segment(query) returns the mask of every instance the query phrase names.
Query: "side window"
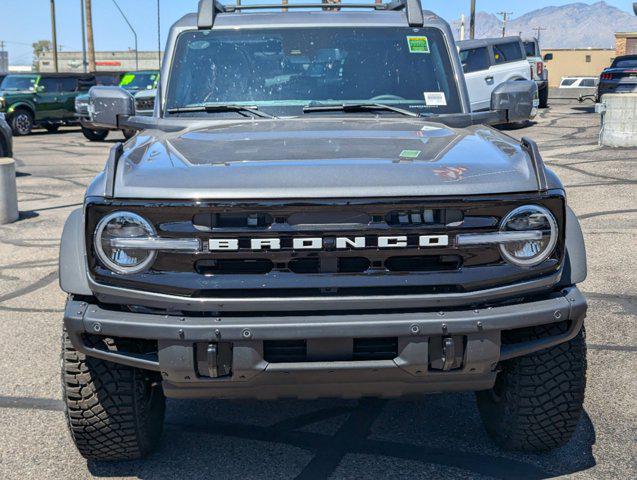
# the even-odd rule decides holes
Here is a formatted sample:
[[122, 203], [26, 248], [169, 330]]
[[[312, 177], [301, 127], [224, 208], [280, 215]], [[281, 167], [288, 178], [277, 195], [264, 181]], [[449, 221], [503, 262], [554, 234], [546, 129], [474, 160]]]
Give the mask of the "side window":
[[60, 89], [61, 92], [75, 92], [78, 86], [78, 82], [77, 78], [71, 77], [59, 77]]
[[38, 86], [39, 90], [43, 93], [58, 93], [58, 78], [52, 77], [44, 77], [39, 80]]
[[495, 64], [499, 64], [517, 61], [524, 59], [525, 55], [520, 46], [519, 42], [508, 42], [510, 43], [505, 43], [494, 45]]
[[581, 87], [595, 87], [595, 80], [593, 79], [583, 79], [580, 84]]
[[489, 69], [490, 65], [488, 49], [484, 47], [483, 47], [460, 51], [459, 53], [464, 72], [467, 73]]

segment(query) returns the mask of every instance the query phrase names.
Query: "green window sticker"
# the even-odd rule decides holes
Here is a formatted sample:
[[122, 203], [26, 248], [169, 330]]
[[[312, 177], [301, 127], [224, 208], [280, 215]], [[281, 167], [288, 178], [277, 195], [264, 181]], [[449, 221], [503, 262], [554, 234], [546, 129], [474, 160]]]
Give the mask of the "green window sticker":
[[399, 157], [404, 158], [413, 159], [418, 158], [421, 152], [420, 150], [402, 150]]
[[135, 74], [132, 74], [128, 73], [130, 74], [125, 74], [122, 78], [119, 86], [123, 87], [131, 83], [135, 78]]
[[407, 39], [410, 53], [424, 53], [429, 54], [430, 50], [427, 36], [408, 36]]

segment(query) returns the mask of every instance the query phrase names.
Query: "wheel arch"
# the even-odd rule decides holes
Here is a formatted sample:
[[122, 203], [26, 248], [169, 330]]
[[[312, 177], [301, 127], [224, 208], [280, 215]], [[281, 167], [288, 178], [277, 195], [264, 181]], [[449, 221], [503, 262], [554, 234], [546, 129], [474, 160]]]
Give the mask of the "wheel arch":
[[562, 277], [560, 281], [560, 286], [568, 286], [577, 284], [583, 282], [587, 276], [587, 264], [585, 244], [583, 235], [578, 218], [569, 206], [566, 206], [566, 254], [564, 264]]
[[60, 288], [67, 293], [79, 295], [93, 295], [88, 283], [86, 263], [86, 252], [84, 234], [84, 217], [82, 208], [78, 208], [70, 214], [65, 223], [60, 244], [59, 265], [59, 280]]
[[35, 121], [35, 107], [29, 103], [22, 101], [24, 102], [19, 102], [11, 106], [8, 113], [9, 116], [13, 115], [16, 111], [23, 110], [27, 110], [33, 117]]

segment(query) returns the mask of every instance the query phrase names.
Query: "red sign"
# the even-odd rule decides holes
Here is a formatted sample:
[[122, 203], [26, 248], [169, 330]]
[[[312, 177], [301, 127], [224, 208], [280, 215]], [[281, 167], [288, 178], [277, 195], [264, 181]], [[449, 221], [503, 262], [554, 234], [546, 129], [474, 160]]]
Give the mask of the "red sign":
[[121, 62], [117, 61], [97, 61], [96, 64], [96, 66], [121, 66]]

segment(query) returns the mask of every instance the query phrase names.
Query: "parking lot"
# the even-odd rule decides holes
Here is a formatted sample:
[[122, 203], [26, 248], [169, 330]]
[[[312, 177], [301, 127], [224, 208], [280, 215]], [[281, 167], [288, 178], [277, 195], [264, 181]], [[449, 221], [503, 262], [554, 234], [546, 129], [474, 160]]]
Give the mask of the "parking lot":
[[544, 111], [531, 127], [507, 132], [515, 137], [530, 136], [538, 142], [546, 163], [558, 173], [566, 187], [570, 204], [581, 220], [588, 250], [589, 276], [581, 288], [589, 300], [587, 332], [589, 370], [585, 412], [574, 439], [563, 448], [546, 455], [518, 455], [499, 450], [486, 437], [471, 393], [434, 395], [417, 400], [341, 400], [260, 402], [168, 401], [167, 420], [161, 449], [145, 461], [106, 464], [86, 463], [73, 446], [65, 424], [60, 391], [60, 338], [64, 297], [57, 284], [58, 243], [66, 216], [81, 204], [85, 187], [104, 165], [109, 148], [122, 137], [113, 132], [104, 143], [89, 143], [77, 129], [67, 128], [54, 135], [42, 131], [14, 140], [21, 221], [0, 228], [0, 479], [13, 478], [220, 478], [263, 479], [286, 478], [543, 478], [561, 476], [576, 478], [634, 478], [637, 455], [637, 325], [637, 150], [612, 150], [598, 147], [599, 118], [590, 107], [563, 104]]

